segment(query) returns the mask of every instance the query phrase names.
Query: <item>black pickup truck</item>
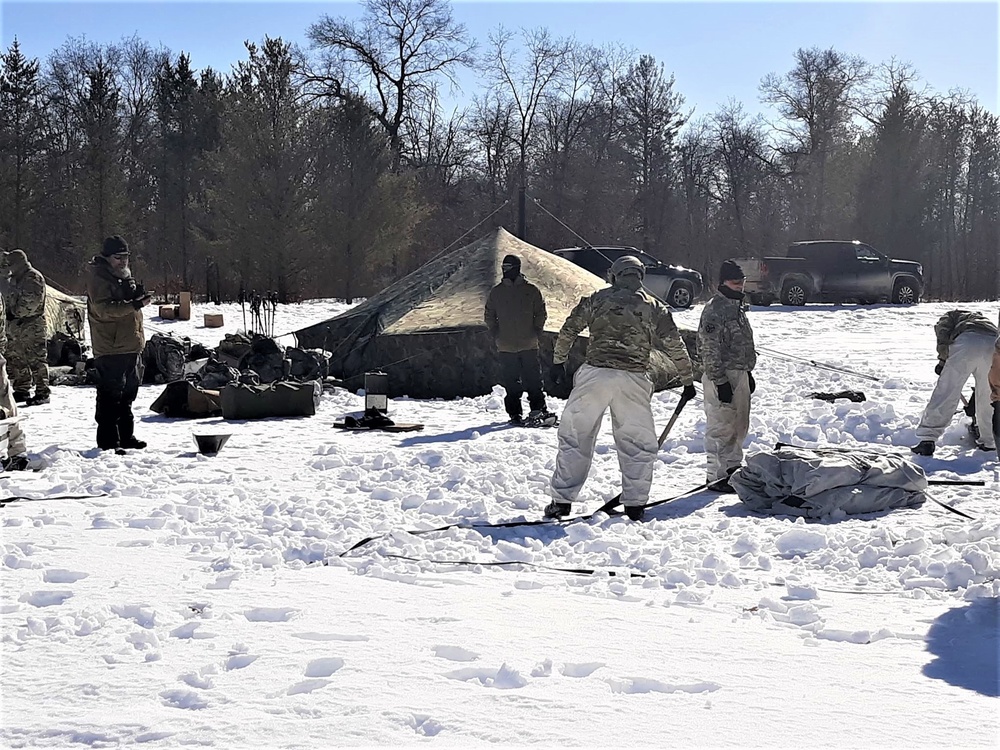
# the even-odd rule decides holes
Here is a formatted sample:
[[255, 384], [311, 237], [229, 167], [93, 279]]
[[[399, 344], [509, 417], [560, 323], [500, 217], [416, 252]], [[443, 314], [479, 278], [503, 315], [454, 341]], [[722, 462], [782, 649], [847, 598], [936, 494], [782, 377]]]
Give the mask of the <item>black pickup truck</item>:
[[922, 265], [914, 261], [891, 259], [869, 245], [858, 241], [820, 240], [793, 243], [789, 246], [786, 257], [742, 258], [735, 259], [747, 276], [745, 290], [751, 304], [768, 305], [775, 301], [788, 305], [801, 305], [813, 301], [836, 302], [856, 301], [859, 305], [887, 301], [898, 304], [918, 303], [923, 287]]
[[631, 255], [637, 257], [645, 265], [646, 269], [643, 285], [646, 290], [673, 307], [683, 309], [689, 308], [703, 292], [704, 284], [700, 272], [682, 266], [665, 264], [654, 257], [633, 247], [621, 246], [588, 246], [558, 249], [551, 252], [578, 265], [603, 279], [607, 279], [607, 274], [613, 262], [624, 255]]

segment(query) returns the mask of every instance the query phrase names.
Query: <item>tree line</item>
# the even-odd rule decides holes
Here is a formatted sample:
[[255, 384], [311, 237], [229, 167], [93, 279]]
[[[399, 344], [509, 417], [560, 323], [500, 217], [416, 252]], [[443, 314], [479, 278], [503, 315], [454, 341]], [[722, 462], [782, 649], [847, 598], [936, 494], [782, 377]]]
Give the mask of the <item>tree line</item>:
[[[668, 262], [692, 266], [712, 280], [722, 258], [779, 254], [788, 242], [809, 239], [863, 239], [889, 255], [923, 262], [929, 298], [992, 299], [1000, 295], [1000, 120], [963, 91], [935, 92], [908, 65], [892, 60], [875, 64], [833, 49], [799, 49], [786, 72], [763, 72], [759, 97], [775, 111], [773, 119], [750, 114], [735, 100], [708, 114], [690, 108], [663, 62], [619, 44], [596, 46], [557, 36], [547, 29], [498, 29], [477, 41], [455, 19], [447, 0], [365, 0], [357, 21], [323, 15], [308, 28], [305, 49], [276, 37], [246, 44], [246, 55], [226, 74], [134, 37], [107, 46], [71, 37], [43, 61], [25, 58], [16, 39], [0, 58], [0, 245], [24, 248], [35, 265], [58, 284], [80, 292], [79, 270], [108, 234], [122, 234], [131, 244], [136, 275], [161, 293], [189, 289], [217, 300], [271, 289], [284, 301], [319, 296], [369, 296], [448, 247], [464, 245], [497, 224], [517, 231], [519, 191], [528, 195], [524, 240], [547, 249], [590, 243], [633, 245]], [[477, 70], [481, 82], [466, 105], [447, 106], [457, 76], [465, 69]]]

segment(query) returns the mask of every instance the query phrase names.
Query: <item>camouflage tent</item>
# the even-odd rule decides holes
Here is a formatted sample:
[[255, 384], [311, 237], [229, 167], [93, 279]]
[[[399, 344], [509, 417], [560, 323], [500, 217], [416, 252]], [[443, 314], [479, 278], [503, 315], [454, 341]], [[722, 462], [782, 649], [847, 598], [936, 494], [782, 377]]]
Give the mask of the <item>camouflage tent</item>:
[[47, 285], [46, 292], [45, 317], [46, 321], [46, 339], [51, 339], [58, 331], [78, 339], [82, 339], [86, 310], [86, 302], [81, 299], [67, 295]]
[[[331, 353], [330, 373], [344, 380], [347, 388], [362, 388], [364, 372], [381, 371], [388, 374], [389, 395], [419, 398], [474, 396], [488, 394], [500, 379], [495, 348], [484, 322], [484, 309], [489, 292], [501, 279], [501, 260], [508, 252], [521, 258], [523, 275], [540, 288], [549, 315], [539, 351], [546, 379], [556, 334], [579, 299], [607, 285], [605, 281], [572, 263], [529, 244], [500, 228], [479, 240], [433, 260], [361, 304], [336, 317], [295, 332], [301, 348], [323, 348]], [[651, 375], [658, 390], [679, 385], [674, 369], [664, 352], [653, 351]], [[580, 336], [572, 349], [569, 362], [571, 371], [580, 365], [586, 349], [586, 335]], [[560, 389], [547, 381], [546, 390], [560, 397], [568, 396], [568, 385]], [[692, 351], [693, 333], [684, 336]]]

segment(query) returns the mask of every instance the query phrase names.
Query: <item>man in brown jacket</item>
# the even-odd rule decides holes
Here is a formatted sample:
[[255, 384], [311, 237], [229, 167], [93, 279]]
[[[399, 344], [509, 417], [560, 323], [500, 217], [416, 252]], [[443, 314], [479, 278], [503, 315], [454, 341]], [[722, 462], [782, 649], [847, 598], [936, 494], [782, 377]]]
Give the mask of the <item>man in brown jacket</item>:
[[[506, 255], [502, 262], [502, 281], [490, 291], [485, 308], [485, 322], [498, 348], [502, 384], [506, 391], [505, 406], [511, 424], [536, 426], [555, 423], [555, 417], [547, 411], [538, 356], [539, 338], [547, 317], [546, 308], [540, 290], [521, 275], [521, 261], [516, 255]], [[521, 395], [527, 391], [530, 412], [526, 423], [522, 417]]]
[[145, 342], [142, 309], [151, 302], [151, 295], [135, 282], [129, 268], [129, 249], [124, 239], [116, 235], [105, 239], [100, 255], [94, 257], [87, 265], [88, 318], [98, 378], [96, 412], [98, 447], [103, 450], [114, 450], [120, 453], [127, 448], [143, 449], [147, 443], [135, 438], [132, 405], [141, 382], [140, 359]]

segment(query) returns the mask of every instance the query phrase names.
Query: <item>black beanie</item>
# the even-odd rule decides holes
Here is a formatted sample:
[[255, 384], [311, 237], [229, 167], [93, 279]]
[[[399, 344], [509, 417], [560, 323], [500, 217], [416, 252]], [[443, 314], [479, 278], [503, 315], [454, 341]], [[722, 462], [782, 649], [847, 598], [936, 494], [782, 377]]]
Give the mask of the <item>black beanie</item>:
[[520, 268], [521, 264], [521, 261], [518, 256], [512, 254], [508, 254], [503, 258], [501, 266], [512, 266]]
[[726, 260], [721, 264], [719, 274], [719, 284], [729, 280], [737, 280], [745, 278], [745, 274], [740, 266], [735, 262], [731, 260]]
[[120, 235], [115, 235], [106, 238], [103, 243], [101, 255], [107, 257], [118, 254], [129, 253], [129, 249], [126, 241]]

